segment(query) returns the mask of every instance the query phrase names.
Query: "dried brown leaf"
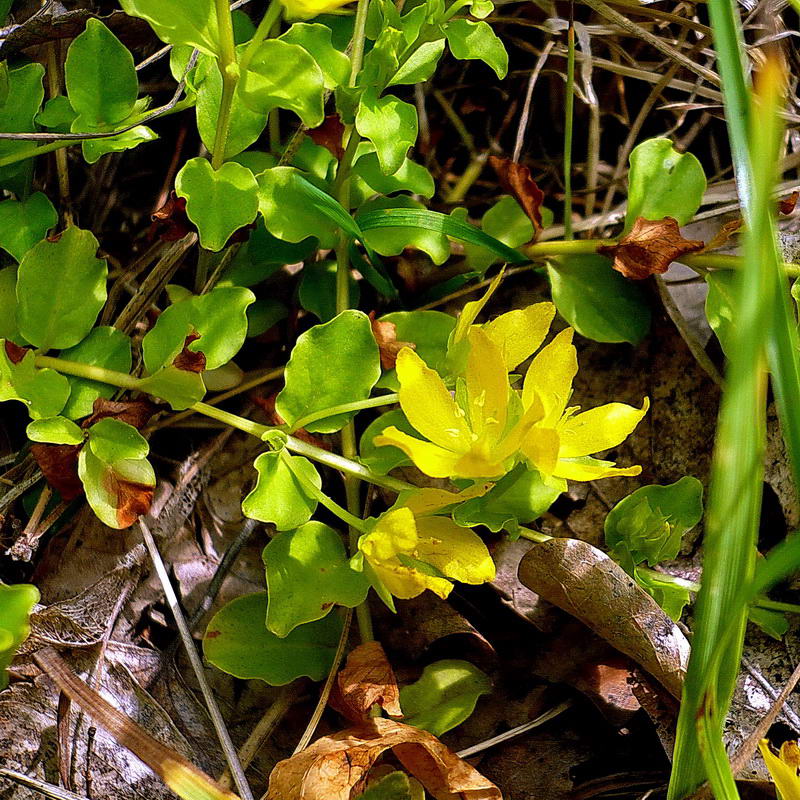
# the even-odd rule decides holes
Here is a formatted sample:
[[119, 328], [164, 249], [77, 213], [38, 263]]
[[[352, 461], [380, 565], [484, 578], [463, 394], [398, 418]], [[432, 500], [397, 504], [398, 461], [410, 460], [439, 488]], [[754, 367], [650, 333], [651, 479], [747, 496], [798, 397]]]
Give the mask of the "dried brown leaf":
[[744, 225], [744, 221], [740, 216], [723, 224], [719, 230], [709, 242], [703, 247], [704, 252], [709, 252], [723, 247], [731, 237], [741, 231]]
[[31, 447], [31, 452], [49, 485], [58, 492], [64, 501], [70, 501], [83, 494], [83, 487], [78, 475], [77, 465], [81, 445], [59, 445], [39, 443], [33, 443]]
[[779, 201], [779, 212], [784, 215], [790, 215], [794, 210], [800, 197], [800, 191], [794, 191], [787, 197]]
[[183, 348], [173, 361], [173, 365], [180, 370], [197, 373], [204, 372], [206, 365], [206, 355], [201, 351], [192, 351], [188, 349], [190, 344], [201, 338], [198, 333], [192, 332], [186, 338], [184, 342]]
[[132, 482], [122, 478], [112, 469], [108, 469], [103, 480], [104, 488], [113, 499], [113, 505], [116, 510], [117, 521], [120, 528], [126, 528], [133, 524], [142, 515], [148, 513], [152, 504], [154, 493], [154, 486]]
[[305, 750], [277, 764], [270, 777], [267, 800], [350, 800], [363, 792], [370, 769], [385, 751], [391, 749], [406, 770], [419, 780], [436, 800], [503, 800], [499, 789], [464, 760], [460, 759], [430, 733], [392, 720], [377, 718], [361, 726], [320, 738]]
[[386, 370], [393, 369], [396, 364], [397, 357], [401, 349], [405, 347], [416, 349], [416, 345], [412, 342], [398, 341], [396, 335], [396, 325], [391, 322], [383, 322], [375, 319], [375, 311], [369, 314], [373, 335], [378, 345], [382, 369]]
[[152, 223], [149, 234], [151, 238], [158, 235], [161, 240], [167, 242], [177, 241], [185, 237], [193, 228], [186, 213], [186, 198], [179, 198], [173, 190], [164, 204], [151, 215]]
[[340, 160], [344, 154], [342, 143], [345, 129], [338, 114], [332, 114], [325, 117], [323, 123], [315, 128], [307, 130], [307, 134], [315, 144], [322, 146], [329, 150], [334, 157]]
[[627, 655], [646, 670], [676, 697], [680, 697], [681, 689], [689, 654], [689, 645], [683, 633], [650, 596], [618, 565], [600, 550], [585, 542], [575, 539], [556, 538], [535, 545], [520, 563], [520, 580], [531, 589], [580, 620], [619, 651]]
[[500, 183], [505, 192], [513, 196], [518, 202], [534, 225], [536, 234], [542, 230], [543, 226], [541, 211], [541, 206], [544, 199], [544, 194], [531, 176], [529, 168], [509, 159], [490, 155], [489, 161], [497, 174]]
[[672, 262], [683, 255], [703, 249], [704, 243], [698, 240], [687, 240], [681, 236], [678, 224], [674, 218], [666, 217], [660, 220], [648, 220], [640, 217], [635, 220], [632, 230], [615, 245], [598, 248], [598, 252], [613, 258], [613, 268], [629, 279], [642, 280], [653, 274], [665, 273]]
[[393, 670], [380, 643], [373, 640], [357, 647], [349, 654], [344, 667], [337, 676], [336, 697], [332, 704], [351, 721], [358, 722], [366, 720], [373, 705], [378, 704], [389, 716], [399, 718], [403, 716], [399, 701], [399, 691]]
[[82, 423], [82, 427], [86, 428], [104, 418], [113, 418], [131, 425], [140, 430], [147, 424], [158, 408], [152, 403], [143, 399], [131, 401], [112, 401], [101, 397], [95, 400], [93, 406], [93, 413]]
[[25, 355], [29, 352], [29, 348], [22, 347], [9, 340], [5, 340], [4, 344], [6, 355], [13, 364], [19, 364], [24, 359]]

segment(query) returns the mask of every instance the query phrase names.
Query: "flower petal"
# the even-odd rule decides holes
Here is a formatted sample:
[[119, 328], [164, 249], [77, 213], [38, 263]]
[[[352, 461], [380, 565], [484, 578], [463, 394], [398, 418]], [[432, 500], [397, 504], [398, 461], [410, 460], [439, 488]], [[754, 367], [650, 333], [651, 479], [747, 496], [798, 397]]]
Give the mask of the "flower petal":
[[463, 455], [441, 447], [435, 444], [412, 437], [391, 425], [373, 439], [376, 446], [389, 445], [397, 447], [407, 454], [419, 469], [429, 476], [443, 478], [458, 474], [455, 468]]
[[429, 563], [449, 577], [462, 583], [477, 584], [493, 580], [495, 576], [495, 565], [484, 542], [471, 529], [459, 527], [449, 517], [428, 517], [417, 520], [419, 542], [417, 550], [418, 558]]
[[634, 476], [641, 474], [641, 466], [637, 465], [618, 469], [613, 462], [604, 461], [588, 457], [570, 459], [559, 459], [553, 474], [557, 477], [577, 481], [590, 481], [609, 477]]
[[396, 366], [397, 374], [400, 383], [399, 398], [401, 407], [411, 425], [426, 438], [442, 447], [463, 452], [470, 446], [472, 439], [463, 412], [457, 405], [437, 372], [427, 367], [424, 361], [410, 348], [403, 348], [398, 355]]
[[553, 474], [557, 467], [560, 445], [560, 437], [555, 429], [536, 426], [526, 436], [521, 449], [523, 453], [530, 462], [545, 477]]
[[538, 396], [534, 394], [533, 400], [511, 430], [505, 436], [500, 444], [493, 452], [493, 456], [500, 461], [504, 461], [512, 455], [520, 450], [525, 439], [532, 427], [537, 423], [541, 421], [544, 414], [542, 403]]
[[454, 492], [443, 489], [428, 487], [423, 488], [401, 495], [400, 500], [402, 506], [411, 510], [415, 516], [428, 515], [473, 498], [485, 495], [494, 484], [486, 481], [477, 483], [459, 492]]
[[505, 427], [507, 417], [509, 385], [500, 350], [482, 329], [473, 327], [468, 336], [470, 347], [467, 363], [466, 378], [466, 391], [471, 430], [475, 436], [490, 446], [498, 440]]
[[406, 567], [398, 563], [391, 563], [371, 564], [374, 570], [386, 589], [394, 596], [400, 599], [410, 599], [419, 595], [427, 589], [431, 589], [434, 593], [443, 598], [447, 597], [454, 586], [450, 581], [436, 576], [427, 575], [417, 570]]
[[771, 776], [783, 800], [800, 800], [800, 780], [797, 773], [797, 765], [792, 763], [794, 759], [784, 757], [791, 752], [790, 748], [797, 748], [797, 744], [788, 742], [781, 746], [780, 755], [775, 755], [767, 739], [762, 739], [759, 744], [759, 749]]
[[534, 353], [541, 345], [548, 331], [555, 313], [555, 306], [549, 302], [541, 302], [524, 308], [510, 311], [484, 325], [483, 329], [500, 350], [508, 373]]
[[561, 439], [560, 457], [567, 458], [585, 456], [617, 446], [631, 434], [646, 413], [649, 408], [649, 399], [645, 398], [641, 410], [623, 403], [610, 403], [579, 414], [567, 420], [560, 429]]
[[573, 380], [578, 368], [576, 351], [572, 341], [574, 332], [572, 328], [568, 328], [561, 332], [535, 356], [527, 372], [523, 386], [523, 402], [526, 407], [530, 405], [534, 393], [538, 394], [544, 407], [543, 427], [553, 428], [563, 413], [570, 395]]

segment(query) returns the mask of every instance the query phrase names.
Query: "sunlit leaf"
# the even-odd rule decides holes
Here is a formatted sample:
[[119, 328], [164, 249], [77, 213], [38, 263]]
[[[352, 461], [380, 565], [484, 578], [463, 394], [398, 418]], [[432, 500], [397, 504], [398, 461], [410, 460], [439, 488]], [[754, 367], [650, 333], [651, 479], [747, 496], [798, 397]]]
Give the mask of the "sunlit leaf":
[[16, 259], [20, 261], [30, 248], [37, 244], [57, 222], [58, 214], [47, 196], [39, 191], [22, 200], [9, 199], [0, 202], [0, 247]]
[[18, 646], [26, 639], [30, 631], [28, 620], [30, 614], [40, 598], [39, 591], [33, 586], [29, 584], [22, 584], [10, 585], [0, 582], [0, 690], [4, 689], [8, 684], [6, 669], [10, 663]]

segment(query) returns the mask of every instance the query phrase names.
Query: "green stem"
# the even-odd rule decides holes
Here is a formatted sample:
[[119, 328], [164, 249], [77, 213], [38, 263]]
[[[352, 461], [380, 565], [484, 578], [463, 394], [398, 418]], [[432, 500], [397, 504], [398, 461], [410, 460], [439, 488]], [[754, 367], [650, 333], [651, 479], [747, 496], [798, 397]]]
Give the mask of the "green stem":
[[565, 113], [564, 150], [564, 236], [568, 240], [573, 239], [572, 216], [572, 155], [574, 96], [575, 48], [574, 26], [572, 18], [574, 3], [570, 2], [570, 21], [568, 31], [568, 54]]
[[270, 4], [267, 9], [254, 34], [243, 53], [239, 63], [241, 78], [244, 83], [245, 78], [245, 74], [252, 60], [263, 41], [271, 35], [273, 27], [280, 17], [282, 9], [282, 4], [277, 0], [271, 0]]
[[218, 65], [222, 78], [222, 92], [212, 152], [212, 167], [216, 170], [220, 168], [224, 161], [225, 151], [229, 130], [233, 98], [237, 87], [239, 76], [239, 68], [237, 63], [231, 15], [228, 0], [214, 0], [218, 22], [220, 51]]
[[398, 402], [399, 398], [398, 393], [392, 393], [368, 399], [334, 406], [311, 413], [295, 421], [289, 430], [293, 432], [304, 427], [313, 422], [335, 416], [339, 414], [387, 405]]
[[55, 151], [76, 144], [80, 144], [82, 140], [78, 139], [72, 140], [63, 140], [63, 139], [40, 145], [35, 145], [0, 158], [0, 167], [7, 166], [40, 155]]
[[363, 64], [366, 36], [366, 26], [369, 7], [369, 0], [358, 0], [355, 18], [351, 52], [350, 58], [351, 62], [351, 68], [349, 86], [355, 86], [357, 77]]

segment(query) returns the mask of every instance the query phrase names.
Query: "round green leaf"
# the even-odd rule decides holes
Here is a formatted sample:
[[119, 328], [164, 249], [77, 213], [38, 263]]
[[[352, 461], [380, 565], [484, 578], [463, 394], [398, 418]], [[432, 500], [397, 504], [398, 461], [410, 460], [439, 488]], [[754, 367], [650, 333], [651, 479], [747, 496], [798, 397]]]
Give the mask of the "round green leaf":
[[99, 19], [91, 18], [87, 21], [85, 30], [73, 40], [69, 47], [64, 67], [64, 74], [68, 97], [72, 107], [78, 115], [72, 126], [75, 131], [90, 128], [112, 127], [128, 117], [133, 109], [138, 93], [138, 82], [132, 54], [108, 28]]
[[288, 317], [289, 311], [285, 304], [270, 297], [258, 298], [247, 310], [247, 320], [248, 324], [247, 337], [251, 338], [259, 336], [269, 330], [279, 322]]
[[284, 685], [304, 675], [318, 682], [326, 677], [332, 665], [342, 628], [342, 618], [335, 613], [322, 619], [296, 628], [283, 639], [267, 630], [264, 621], [267, 610], [267, 597], [265, 591], [240, 597], [224, 606], [209, 622], [203, 642], [204, 657], [224, 672], [243, 679], [260, 679], [271, 685]]
[[[379, 350], [373, 335], [369, 318], [360, 311], [349, 310], [343, 312], [328, 323], [312, 327], [298, 338], [285, 371], [285, 386], [276, 399], [276, 410], [290, 425], [304, 416], [336, 406], [366, 399], [380, 376]], [[311, 432], [331, 433], [340, 430], [356, 413], [349, 412], [322, 419], [305, 426]]]
[[307, 495], [293, 471], [299, 472], [307, 482], [318, 488], [321, 488], [321, 479], [314, 465], [304, 457], [292, 456], [278, 452], [266, 452], [258, 456], [254, 463], [258, 476], [256, 486], [242, 501], [242, 511], [246, 517], [264, 522], [273, 523], [279, 531], [291, 530], [305, 524], [316, 510], [317, 500]]
[[35, 356], [32, 350], [27, 351], [21, 362], [14, 364], [8, 357], [3, 341], [0, 339], [0, 402], [8, 400], [16, 400], [26, 405], [32, 419], [41, 419], [57, 416], [63, 408], [69, 394], [69, 383], [63, 375], [51, 369], [37, 369], [34, 364]]
[[43, 442], [64, 445], [74, 445], [81, 444], [84, 439], [84, 432], [72, 421], [62, 416], [31, 421], [27, 427], [26, 432], [29, 439], [36, 442]]
[[741, 277], [733, 270], [718, 270], [707, 273], [705, 277], [708, 287], [708, 292], [705, 304], [705, 311], [708, 322], [717, 337], [724, 352], [729, 354], [732, 341], [734, 320], [735, 296]]
[[405, 157], [398, 171], [391, 175], [384, 174], [380, 166], [377, 154], [373, 152], [368, 152], [358, 157], [353, 169], [353, 174], [359, 177], [375, 192], [386, 195], [401, 191], [406, 191], [428, 198], [432, 197], [435, 192], [435, 187], [431, 173], [423, 166]]
[[371, 785], [364, 793], [359, 795], [355, 800], [417, 800], [419, 796], [416, 792], [413, 796], [408, 776], [404, 773], [397, 771], [387, 775]]
[[142, 143], [157, 140], [157, 134], [148, 127], [143, 125], [139, 125], [132, 129], [113, 137], [85, 140], [81, 143], [83, 158], [90, 164], [94, 163], [105, 154], [113, 152], [122, 152], [136, 147]]
[[657, 220], [667, 216], [673, 217], [680, 225], [684, 225], [691, 220], [699, 207], [706, 188], [706, 179], [702, 166], [696, 157], [688, 152], [682, 154], [675, 150], [670, 139], [655, 138], [644, 141], [633, 150], [630, 156], [628, 199], [625, 226], [627, 232], [639, 216], [649, 220]]
[[17, 269], [15, 265], [0, 269], [0, 308], [3, 312], [0, 316], [0, 339], [6, 339], [19, 344], [23, 343], [21, 339], [17, 325], [17, 301], [16, 297]]
[[[8, 91], [4, 100], [0, 105], [0, 131], [9, 133], [32, 132], [36, 130], [34, 119], [40, 109], [44, 95], [43, 81], [44, 69], [39, 63], [30, 63], [8, 71]], [[33, 158], [28, 158], [0, 168], [0, 188], [8, 189], [22, 196], [26, 195], [29, 189]], [[0, 158], [11, 157], [30, 150], [30, 142], [22, 140], [0, 140]]]
[[58, 219], [57, 213], [47, 196], [40, 192], [36, 192], [24, 200], [15, 200], [11, 199], [0, 202], [0, 247], [17, 260], [21, 260], [27, 251], [46, 236], [48, 230], [54, 226]]
[[77, 344], [89, 333], [106, 299], [107, 267], [105, 261], [96, 257], [98, 242], [91, 232], [70, 225], [57, 241], [42, 240], [26, 253], [19, 266], [17, 285], [17, 322], [20, 331], [27, 341], [43, 350], [68, 348]]
[[186, 212], [191, 221], [197, 226], [201, 245], [205, 248], [214, 251], [221, 250], [233, 233], [240, 228], [253, 222], [258, 212], [258, 187], [251, 171], [235, 162], [226, 162], [218, 170], [214, 170], [209, 161], [203, 158], [194, 158], [186, 162], [176, 177], [176, 194], [187, 199]]
[[168, 402], [174, 411], [186, 410], [205, 396], [205, 387], [201, 374], [179, 369], [172, 365], [161, 368], [153, 374], [140, 380], [138, 386], [140, 390]]
[[376, 446], [373, 439], [389, 427], [394, 426], [411, 436], [419, 438], [419, 433], [411, 426], [402, 410], [394, 409], [378, 417], [366, 427], [360, 441], [360, 460], [377, 474], [386, 474], [396, 467], [413, 463], [403, 451], [393, 446]]
[[363, 573], [352, 570], [340, 533], [319, 522], [311, 521], [294, 530], [283, 532], [274, 537], [264, 549], [262, 556], [265, 565], [269, 600], [266, 621], [267, 628], [280, 637], [284, 637], [300, 625], [320, 619], [328, 614], [335, 604], [353, 608], [365, 600], [370, 585]]
[[57, 95], [46, 101], [42, 110], [36, 116], [36, 122], [40, 125], [53, 131], [59, 133], [66, 133], [70, 132], [72, 123], [77, 115], [70, 103], [68, 98], [64, 95]]
[[438, 661], [428, 665], [416, 683], [400, 688], [400, 704], [404, 714], [404, 723], [426, 730], [438, 737], [465, 721], [472, 713], [479, 697], [492, 691], [492, 684], [487, 675], [469, 662], [454, 659]]
[[93, 424], [88, 430], [88, 446], [97, 457], [103, 461], [112, 464], [124, 459], [142, 459], [149, 453], [149, 444], [134, 426], [111, 417], [106, 417]]
[[[298, 295], [301, 306], [315, 315], [323, 322], [328, 322], [336, 316], [336, 278], [337, 266], [335, 261], [320, 261], [307, 264], [303, 269]], [[357, 307], [360, 297], [360, 287], [350, 274], [348, 278], [349, 288], [349, 307]]]
[[444, 51], [445, 45], [445, 38], [423, 43], [397, 71], [388, 82], [387, 86], [420, 83], [427, 81], [434, 73], [439, 60]]
[[[532, 222], [516, 200], [512, 197], [507, 195], [500, 198], [483, 216], [481, 226], [484, 232], [512, 248], [516, 248], [532, 240], [535, 233]], [[482, 274], [493, 264], [500, 261], [497, 255], [480, 246], [465, 242], [464, 247], [467, 258], [467, 263], [470, 268]], [[460, 210], [455, 208], [453, 214]]]
[[[93, 329], [86, 338], [73, 347], [65, 350], [60, 354], [63, 359], [121, 372], [128, 373], [132, 365], [131, 342], [129, 337], [118, 329], [108, 326], [102, 326]], [[71, 419], [78, 419], [92, 413], [94, 401], [99, 397], [110, 398], [117, 391], [115, 387], [95, 381], [69, 376], [71, 391], [70, 396], [62, 413]]]
[[27, 584], [8, 585], [0, 582], [0, 690], [4, 689], [8, 684], [6, 669], [10, 663], [18, 646], [27, 638], [30, 632], [28, 621], [30, 615], [40, 598], [39, 592], [33, 585]]
[[641, 287], [626, 279], [612, 268], [609, 259], [598, 255], [580, 255], [552, 259], [548, 268], [554, 303], [564, 319], [582, 335], [599, 342], [628, 342], [636, 345], [649, 331], [651, 314], [647, 299]]
[[359, 134], [373, 143], [380, 163], [381, 169], [386, 176], [396, 173], [402, 165], [408, 151], [416, 141], [418, 133], [418, 119], [415, 107], [391, 95], [378, 96], [374, 89], [368, 89], [362, 97], [356, 115], [355, 125]]
[[445, 34], [453, 56], [461, 60], [481, 60], [494, 70], [499, 79], [503, 79], [508, 71], [508, 55], [502, 42], [489, 25], [485, 21], [474, 22], [464, 19], [456, 19], [449, 22], [444, 26]]
[[309, 53], [322, 71], [325, 88], [330, 90], [347, 83], [350, 72], [350, 60], [344, 53], [334, 47], [332, 43], [332, 31], [328, 26], [317, 23], [306, 23], [300, 22], [292, 25], [284, 34], [279, 37], [280, 41], [298, 45]]
[[266, 114], [274, 108], [283, 108], [294, 112], [310, 128], [320, 125], [324, 118], [325, 77], [319, 65], [304, 47], [279, 39], [267, 39], [258, 49], [240, 83], [240, 94], [243, 102], [255, 112]]

